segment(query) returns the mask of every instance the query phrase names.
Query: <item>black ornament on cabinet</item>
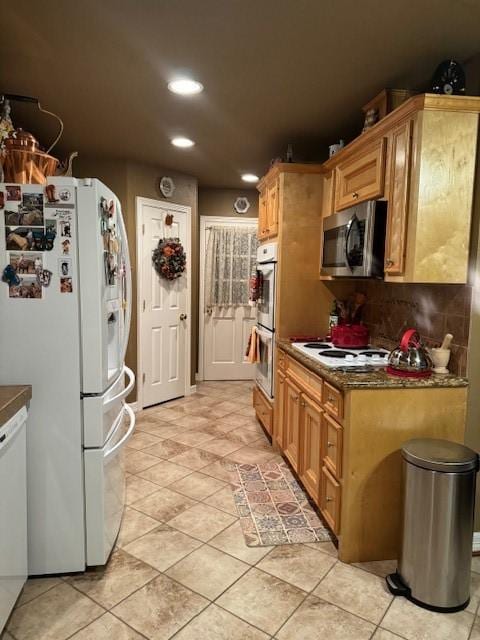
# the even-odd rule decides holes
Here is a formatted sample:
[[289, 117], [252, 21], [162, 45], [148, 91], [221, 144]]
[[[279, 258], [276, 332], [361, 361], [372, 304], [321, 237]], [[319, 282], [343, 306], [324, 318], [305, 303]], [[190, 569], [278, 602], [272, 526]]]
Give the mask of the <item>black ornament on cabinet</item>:
[[432, 92], [437, 94], [454, 95], [465, 95], [465, 74], [461, 65], [454, 60], [446, 60], [439, 64], [435, 71], [432, 80]]

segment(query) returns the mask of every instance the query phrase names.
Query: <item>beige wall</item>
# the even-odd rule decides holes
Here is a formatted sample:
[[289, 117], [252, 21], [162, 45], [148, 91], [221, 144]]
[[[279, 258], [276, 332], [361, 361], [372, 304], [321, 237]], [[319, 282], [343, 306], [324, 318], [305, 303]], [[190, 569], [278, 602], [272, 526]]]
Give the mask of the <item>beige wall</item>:
[[[135, 200], [137, 196], [160, 200], [164, 199], [158, 191], [158, 178], [164, 175], [170, 175], [175, 183], [175, 194], [169, 201], [178, 204], [189, 206], [191, 210], [191, 233], [192, 247], [190, 261], [192, 272], [192, 302], [191, 316], [192, 338], [191, 342], [192, 358], [192, 385], [195, 380], [198, 344], [198, 233], [197, 180], [192, 177], [172, 172], [161, 167], [125, 161], [108, 160], [81, 156], [75, 161], [74, 175], [78, 177], [97, 177], [115, 192], [121, 203], [129, 241], [129, 248], [132, 265], [133, 295], [132, 322], [126, 358], [127, 365], [137, 372], [137, 308], [136, 301], [137, 289], [136, 240], [136, 219]], [[135, 390], [128, 400], [134, 401], [136, 396]]]
[[258, 217], [258, 193], [256, 189], [231, 189], [209, 188], [199, 188], [198, 195], [198, 208], [200, 216], [217, 216], [226, 217], [240, 215], [236, 213], [233, 207], [234, 202], [237, 197], [247, 197], [250, 203], [250, 208], [244, 217]]

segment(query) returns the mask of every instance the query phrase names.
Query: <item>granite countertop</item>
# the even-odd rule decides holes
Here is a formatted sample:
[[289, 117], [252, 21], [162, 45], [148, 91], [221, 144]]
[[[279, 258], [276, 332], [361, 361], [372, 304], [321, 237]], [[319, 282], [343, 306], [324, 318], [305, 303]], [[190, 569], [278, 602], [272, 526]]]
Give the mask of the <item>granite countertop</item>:
[[30, 385], [0, 385], [0, 426], [6, 423], [23, 406], [32, 398], [32, 390]]
[[452, 375], [433, 375], [428, 378], [405, 378], [388, 375], [384, 369], [376, 370], [371, 372], [359, 373], [335, 371], [324, 366], [314, 359], [295, 349], [290, 341], [286, 339], [276, 339], [277, 346], [282, 349], [289, 355], [311, 371], [319, 375], [332, 385], [342, 390], [385, 388], [389, 389], [408, 388], [451, 388], [468, 386], [468, 379]]

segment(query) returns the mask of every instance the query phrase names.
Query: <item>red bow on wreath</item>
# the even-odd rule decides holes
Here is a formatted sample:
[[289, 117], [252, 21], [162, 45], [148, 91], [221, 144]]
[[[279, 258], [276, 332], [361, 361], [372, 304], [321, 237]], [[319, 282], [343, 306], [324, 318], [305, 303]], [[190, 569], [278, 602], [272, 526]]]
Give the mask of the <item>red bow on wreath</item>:
[[164, 238], [159, 240], [158, 246], [154, 250], [152, 254], [152, 263], [158, 275], [168, 280], [173, 280], [181, 276], [186, 267], [186, 255], [179, 238]]

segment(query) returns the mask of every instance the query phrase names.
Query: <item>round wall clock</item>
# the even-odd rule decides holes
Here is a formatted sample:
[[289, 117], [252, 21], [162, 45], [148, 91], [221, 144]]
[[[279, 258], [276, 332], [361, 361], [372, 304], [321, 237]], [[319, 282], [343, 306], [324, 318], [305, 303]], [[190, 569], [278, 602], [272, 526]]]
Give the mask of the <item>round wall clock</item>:
[[439, 64], [432, 79], [432, 92], [437, 94], [456, 95], [460, 95], [465, 94], [465, 74], [463, 69], [459, 63], [454, 60], [446, 60]]
[[175, 190], [175, 185], [173, 180], [171, 177], [163, 176], [159, 181], [159, 188], [162, 195], [166, 198], [172, 197]]
[[250, 203], [247, 197], [237, 197], [234, 203], [234, 210], [235, 210], [237, 214], [246, 214], [250, 207]]

